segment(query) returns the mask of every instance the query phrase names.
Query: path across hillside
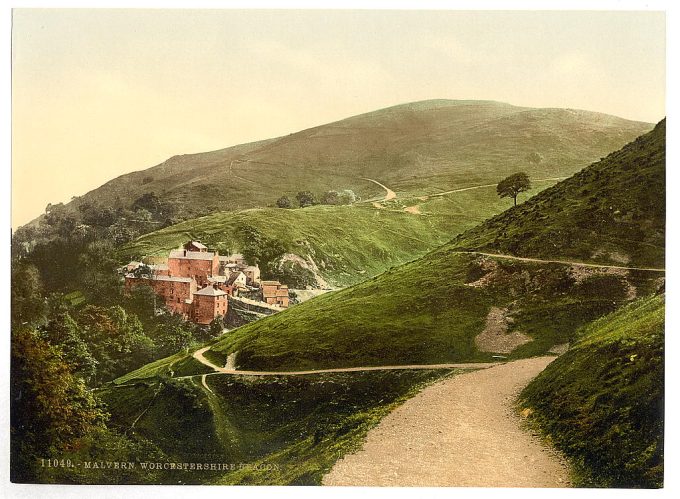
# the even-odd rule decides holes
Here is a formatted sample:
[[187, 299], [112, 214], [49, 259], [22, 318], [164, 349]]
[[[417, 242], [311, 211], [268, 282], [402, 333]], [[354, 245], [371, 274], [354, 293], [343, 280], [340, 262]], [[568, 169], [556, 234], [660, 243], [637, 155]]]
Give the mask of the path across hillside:
[[381, 200], [379, 201], [388, 201], [396, 198], [397, 197], [396, 193], [381, 183], [376, 180], [362, 177], [361, 179], [369, 181], [376, 184], [382, 188], [386, 191], [386, 193], [385, 197]]
[[552, 263], [576, 266], [598, 268], [607, 268], [623, 270], [632, 270], [656, 272], [665, 273], [665, 269], [661, 268], [656, 268], [634, 267], [610, 265], [560, 260], [544, 259], [525, 257], [521, 257], [512, 255], [489, 253], [477, 251], [455, 251], [452, 253], [466, 254], [470, 254], [486, 256], [493, 258], [508, 259], [527, 262], [542, 263]]
[[479, 487], [568, 487], [568, 472], [562, 461], [536, 438], [521, 427], [521, 417], [514, 412], [513, 401], [520, 390], [552, 361], [554, 357], [540, 357], [515, 361], [485, 369], [459, 375], [429, 386], [388, 415], [369, 433], [361, 450], [341, 459], [323, 479], [323, 485], [380, 486], [456, 486]]
[[340, 373], [374, 371], [401, 370], [447, 369], [479, 369], [493, 367], [500, 363], [465, 363], [422, 365], [377, 366], [321, 369], [315, 370], [289, 371], [258, 371], [229, 369], [215, 365], [203, 355], [211, 347], [207, 346], [196, 351], [191, 355], [201, 363], [213, 369], [217, 373], [235, 375], [264, 376], [282, 375], [284, 376], [307, 375], [330, 373]]
[[[479, 185], [456, 189], [438, 193], [428, 195], [428, 197], [436, 197], [443, 196], [455, 193], [462, 192], [484, 188], [495, 187], [499, 184], [494, 182], [493, 184], [487, 184]], [[551, 177], [553, 178], [533, 179], [532, 182], [559, 181], [567, 179], [569, 177]]]

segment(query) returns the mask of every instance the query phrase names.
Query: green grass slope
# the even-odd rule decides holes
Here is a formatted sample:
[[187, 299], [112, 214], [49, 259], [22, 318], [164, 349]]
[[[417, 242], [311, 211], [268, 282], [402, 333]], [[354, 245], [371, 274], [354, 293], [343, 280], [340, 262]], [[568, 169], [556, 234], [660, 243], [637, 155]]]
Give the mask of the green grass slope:
[[181, 205], [181, 217], [189, 218], [223, 210], [243, 209], [271, 205], [281, 195], [293, 196], [300, 190], [319, 192], [331, 189], [353, 189], [365, 199], [381, 194], [379, 187], [360, 178], [365, 176], [381, 181], [396, 191], [419, 195], [492, 182], [518, 170], [524, 170], [535, 178], [567, 176], [651, 128], [649, 124], [586, 111], [563, 109], [531, 109], [490, 101], [433, 100], [400, 105], [364, 114], [277, 138], [205, 153], [177, 155], [155, 167], [121, 176], [76, 199], [72, 205], [88, 201], [110, 206], [127, 208], [144, 193], [153, 192], [163, 200]]
[[283, 485], [320, 485], [322, 477], [342, 455], [357, 450], [366, 434], [379, 420], [425, 385], [457, 372], [448, 370], [375, 372], [288, 377], [253, 378], [215, 374], [207, 377], [208, 390], [202, 385], [200, 376], [181, 379], [155, 377], [105, 389], [101, 393], [112, 415], [112, 424], [129, 434], [133, 433], [151, 441], [163, 450], [171, 462], [188, 463], [216, 463], [234, 465], [234, 469], [173, 471], [162, 478], [163, 483], [193, 483]]
[[578, 342], [565, 354], [557, 359], [525, 388], [520, 397], [520, 404], [531, 411], [530, 419], [575, 464], [577, 485], [603, 487], [663, 487], [664, 314], [664, 295], [659, 295], [637, 301], [584, 327], [579, 333]]
[[[336, 286], [353, 284], [423, 255], [432, 249], [450, 240], [452, 236], [472, 227], [490, 216], [508, 207], [508, 200], [499, 198], [492, 187], [450, 194], [425, 200], [414, 198], [399, 198], [378, 209], [369, 203], [359, 203], [349, 206], [315, 206], [302, 209], [288, 209], [266, 208], [217, 213], [180, 223], [145, 235], [120, 249], [121, 257], [136, 259], [146, 256], [167, 256], [168, 251], [191, 239], [198, 239], [224, 254], [241, 251], [245, 244], [243, 227], [252, 227], [266, 238], [280, 242], [288, 253], [299, 256], [325, 280]], [[537, 182], [535, 188], [524, 196], [531, 196], [556, 181]], [[419, 214], [407, 213], [403, 208], [417, 206]]]
[[664, 267], [665, 218], [665, 140], [666, 128], [664, 119], [650, 132], [573, 176], [542, 192], [519, 206], [494, 217], [457, 238], [453, 243], [460, 247], [525, 256], [550, 258], [558, 255], [563, 258], [642, 267]]
[[[348, 289], [318, 297], [291, 309], [240, 328], [213, 345], [211, 349], [223, 355], [238, 352], [237, 365], [242, 368], [283, 369], [485, 360], [492, 354], [479, 351], [474, 338], [484, 330], [491, 307], [503, 308], [511, 318], [507, 325], [509, 332], [518, 331], [533, 339], [512, 352], [513, 357], [544, 353], [557, 344], [569, 341], [577, 328], [640, 295], [648, 294], [660, 285], [660, 274], [642, 271], [584, 270], [567, 265], [520, 262], [459, 253], [462, 241], [488, 241], [497, 236], [495, 226], [486, 224], [465, 234], [457, 240], [416, 261], [409, 263]], [[570, 205], [587, 206], [590, 218], [607, 220], [614, 202], [627, 196], [634, 183], [639, 201], [634, 216], [620, 222], [626, 229], [626, 241], [618, 248], [607, 232], [582, 239], [583, 246], [590, 244], [587, 255], [597, 254], [605, 240], [610, 241], [606, 249], [622, 253], [636, 247], [634, 263], [663, 261], [663, 248], [651, 243], [663, 241], [652, 237], [664, 222], [663, 197], [656, 198], [660, 188], [656, 180], [663, 177], [665, 159], [663, 121], [656, 129], [603, 161], [587, 168], [576, 176], [538, 195], [551, 210], [544, 210], [540, 227], [546, 230], [525, 231], [523, 243], [528, 247], [546, 245], [555, 249], [547, 257], [567, 260], [571, 255], [559, 245], [550, 245], [551, 226], [578, 235], [581, 222], [577, 216], [582, 212], [567, 209]], [[521, 206], [500, 215], [497, 219], [518, 219], [517, 226], [523, 227], [521, 217], [529, 217]], [[588, 203], [592, 196], [599, 201], [592, 206]], [[608, 223], [601, 230], [610, 230], [615, 225]], [[565, 210], [576, 218], [564, 219]], [[525, 203], [536, 207], [533, 199]], [[476, 248], [468, 243], [463, 249]]]

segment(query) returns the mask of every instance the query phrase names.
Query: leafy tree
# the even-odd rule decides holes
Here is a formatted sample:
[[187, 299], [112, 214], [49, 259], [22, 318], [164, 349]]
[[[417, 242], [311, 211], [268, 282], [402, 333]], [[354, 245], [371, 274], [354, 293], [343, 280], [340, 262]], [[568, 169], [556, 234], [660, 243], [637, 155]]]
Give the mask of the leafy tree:
[[296, 198], [300, 207], [303, 208], [316, 204], [316, 202], [313, 193], [309, 191], [301, 191], [297, 193]]
[[134, 314], [128, 314], [121, 306], [114, 306], [107, 308], [91, 305], [87, 305], [78, 315], [77, 320], [83, 339], [87, 341], [90, 351], [99, 364], [96, 378], [101, 381], [108, 381], [151, 359], [154, 348], [154, 343], [144, 332], [141, 322]]
[[221, 335], [224, 329], [224, 324], [222, 316], [218, 316], [209, 324], [209, 333], [212, 338], [216, 338]]
[[93, 379], [96, 374], [97, 360], [91, 355], [87, 344], [81, 336], [78, 325], [66, 310], [53, 315], [53, 317], [43, 329], [45, 338], [51, 345], [58, 346], [63, 351], [63, 358], [71, 368], [74, 374], [80, 376], [87, 382]]
[[33, 324], [41, 322], [46, 311], [45, 303], [42, 297], [43, 284], [39, 272], [36, 266], [22, 262], [16, 262], [12, 265], [11, 276], [11, 321], [13, 329], [26, 324]]
[[321, 198], [321, 204], [330, 205], [336, 205], [340, 204], [340, 200], [338, 191], [331, 190], [324, 193]]
[[276, 203], [278, 208], [291, 208], [292, 204], [288, 196], [283, 196], [278, 199]]
[[78, 258], [78, 274], [72, 279], [79, 284], [79, 288], [86, 294], [90, 303], [107, 304], [118, 303], [121, 292], [121, 285], [116, 274], [117, 263], [114, 254], [115, 248], [110, 241], [100, 239], [87, 244]]
[[160, 207], [161, 203], [158, 197], [152, 192], [148, 192], [150, 193], [145, 193], [133, 202], [132, 209], [135, 211], [142, 209], [144, 209], [151, 213], [159, 212], [158, 211]]
[[96, 227], [108, 227], [116, 222], [116, 213], [110, 208], [88, 202], [84, 202], [78, 206], [78, 211], [80, 212], [82, 221], [85, 224]]
[[338, 196], [339, 200], [339, 204], [344, 204], [342, 205], [350, 204], [354, 203], [358, 198], [354, 191], [349, 189], [346, 189], [339, 192]]
[[170, 355], [189, 347], [194, 342], [194, 333], [192, 325], [183, 320], [181, 316], [168, 314], [160, 316], [152, 337], [159, 350], [160, 355]]
[[11, 465], [11, 479], [18, 482], [35, 481], [40, 473], [40, 458], [56, 455], [75, 446], [77, 440], [95, 429], [104, 426], [106, 415], [92, 393], [87, 390], [83, 381], [74, 375], [63, 357], [61, 350], [42, 339], [34, 331], [23, 331], [13, 335], [11, 349], [11, 371], [10, 428], [12, 454]]
[[528, 191], [531, 187], [531, 183], [527, 174], [523, 172], [518, 172], [502, 180], [497, 186], [497, 193], [501, 198], [508, 197], [512, 197], [516, 207], [517, 204], [517, 197], [519, 193]]
[[76, 217], [73, 212], [62, 203], [54, 204], [49, 203], [46, 207], [44, 221], [54, 232], [56, 234], [63, 237], [69, 237], [75, 228], [78, 222]]

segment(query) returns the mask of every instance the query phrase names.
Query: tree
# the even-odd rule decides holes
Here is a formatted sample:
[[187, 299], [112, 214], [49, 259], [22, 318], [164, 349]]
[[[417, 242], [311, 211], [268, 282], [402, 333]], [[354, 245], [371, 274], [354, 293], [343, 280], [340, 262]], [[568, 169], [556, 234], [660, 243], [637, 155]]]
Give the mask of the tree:
[[347, 189], [344, 190], [339, 192], [339, 204], [351, 204], [357, 201], [357, 197], [353, 190]]
[[340, 204], [339, 194], [336, 190], [331, 190], [323, 193], [321, 200], [321, 204], [330, 205], [336, 205]]
[[278, 208], [291, 208], [292, 204], [290, 200], [287, 196], [283, 196], [278, 199], [276, 203]]
[[13, 335], [11, 349], [11, 389], [10, 428], [12, 453], [11, 476], [13, 481], [25, 482], [35, 480], [40, 472], [39, 458], [61, 454], [78, 440], [98, 427], [104, 427], [106, 415], [92, 393], [86, 389], [84, 382], [73, 374], [70, 367], [64, 360], [60, 349], [49, 344], [32, 331], [25, 331]]
[[531, 187], [530, 181], [528, 175], [523, 172], [518, 172], [500, 181], [497, 186], [497, 193], [501, 198], [508, 197], [512, 197], [516, 207], [517, 204], [517, 197], [519, 193], [528, 191]]
[[296, 198], [298, 202], [300, 207], [303, 208], [316, 204], [314, 196], [310, 191], [301, 191], [297, 193]]
[[38, 269], [32, 264], [20, 262], [13, 262], [11, 273], [11, 305], [12, 329], [17, 328], [23, 324], [38, 323], [42, 321], [45, 313], [45, 304], [42, 295], [43, 287], [40, 275]]

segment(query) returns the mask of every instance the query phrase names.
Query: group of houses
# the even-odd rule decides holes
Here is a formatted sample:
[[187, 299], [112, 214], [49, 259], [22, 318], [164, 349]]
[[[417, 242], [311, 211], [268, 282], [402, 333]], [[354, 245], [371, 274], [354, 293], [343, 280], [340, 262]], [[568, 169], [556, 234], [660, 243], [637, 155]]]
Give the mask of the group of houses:
[[170, 251], [166, 262], [146, 265], [140, 262], [132, 262], [126, 266], [125, 286], [128, 291], [139, 285], [150, 286], [158, 296], [164, 300], [167, 309], [199, 324], [208, 324], [219, 316], [226, 317], [229, 305], [229, 297], [235, 297], [240, 295], [255, 296], [267, 304], [287, 308], [289, 304], [288, 287], [277, 281], [260, 281], [260, 268], [255, 265], [248, 265], [242, 255], [238, 254], [223, 256], [198, 241], [189, 241], [180, 248]]

